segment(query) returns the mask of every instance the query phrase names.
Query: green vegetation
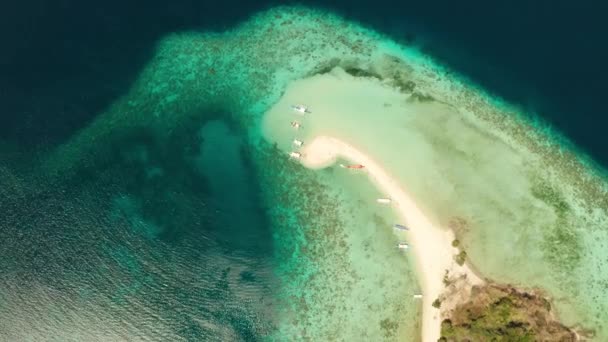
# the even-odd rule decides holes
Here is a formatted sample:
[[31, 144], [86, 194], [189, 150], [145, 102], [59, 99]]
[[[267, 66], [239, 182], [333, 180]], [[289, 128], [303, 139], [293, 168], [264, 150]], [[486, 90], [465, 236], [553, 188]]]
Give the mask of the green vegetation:
[[447, 342], [452, 341], [571, 341], [577, 340], [575, 334], [568, 328], [555, 321], [550, 313], [550, 304], [543, 298], [535, 294], [517, 291], [513, 288], [494, 285], [488, 285], [482, 288], [476, 287], [473, 291], [472, 300], [454, 309], [449, 318], [444, 320], [441, 327], [441, 341]]
[[461, 266], [464, 265], [464, 264], [466, 260], [467, 254], [464, 250], [455, 256], [455, 260], [457, 264]]
[[441, 304], [441, 300], [438, 298], [433, 301], [432, 306], [438, 309], [440, 308]]
[[[489, 324], [490, 319], [477, 323], [469, 329], [464, 329], [460, 327], [454, 327], [449, 319], [442, 322], [442, 336], [440, 341], [497, 341], [514, 341], [528, 342], [536, 341], [532, 332], [526, 330], [525, 328], [516, 326], [512, 327], [507, 326], [503, 327], [494, 327], [496, 324]], [[487, 323], [491, 328], [485, 327]]]
[[460, 245], [460, 241], [457, 239], [456, 239], [452, 241], [452, 246], [456, 248]]

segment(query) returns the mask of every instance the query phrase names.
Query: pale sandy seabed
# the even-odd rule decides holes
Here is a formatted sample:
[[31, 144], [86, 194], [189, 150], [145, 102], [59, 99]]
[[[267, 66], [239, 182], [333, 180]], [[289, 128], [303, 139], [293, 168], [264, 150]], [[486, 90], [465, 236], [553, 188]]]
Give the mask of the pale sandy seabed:
[[[319, 136], [301, 149], [301, 154], [299, 158], [306, 167], [317, 169], [326, 167], [336, 162], [337, 158], [344, 158], [350, 162], [365, 166], [358, 172], [366, 174], [374, 184], [390, 202], [385, 204], [398, 213], [399, 221], [410, 229], [407, 233], [402, 233], [407, 241], [414, 244], [407, 249], [412, 251], [418, 277], [418, 281], [421, 285], [422, 317], [422, 341], [435, 341], [439, 339], [442, 316], [437, 308], [433, 307], [433, 301], [444, 297], [445, 287], [443, 280], [447, 272], [451, 278], [461, 279], [468, 289], [474, 285], [480, 285], [484, 283], [466, 264], [462, 265], [457, 264], [454, 257], [459, 251], [451, 245], [455, 238], [451, 230], [435, 226], [422, 212], [410, 195], [378, 164], [370, 157], [360, 152], [354, 146], [335, 138], [324, 136]], [[461, 290], [465, 290], [461, 284]]]
[[[608, 225], [605, 175], [555, 133], [533, 122], [524, 112], [489, 95], [415, 51], [358, 25], [329, 14], [308, 9], [282, 7], [259, 14], [241, 26], [222, 34], [182, 33], [167, 37], [130, 91], [82, 133], [56, 151], [45, 161], [44, 170], [60, 175], [88, 155], [103, 148], [104, 137], [140, 125], [156, 130], [160, 136], [181, 122], [207, 109], [227, 111], [233, 120], [248, 131], [251, 143], [257, 146], [275, 142], [286, 158], [294, 137], [304, 141], [304, 146], [318, 136], [329, 136], [348, 143], [373, 160], [402, 187], [433, 226], [454, 231], [468, 253], [468, 260], [483, 277], [524, 287], [541, 287], [555, 302], [561, 319], [568, 325], [580, 324], [595, 331], [597, 341], [608, 339], [608, 301], [604, 295], [608, 289]], [[399, 286], [399, 279], [409, 272], [408, 261], [420, 254], [403, 255], [386, 253], [402, 236], [388, 236], [371, 250], [380, 254], [396, 255], [405, 268], [395, 273], [380, 258], [366, 257], [361, 244], [368, 236], [374, 215], [385, 219], [389, 231], [396, 212], [360, 202], [384, 194], [372, 189], [367, 178], [336, 170], [303, 173], [323, 191], [343, 197], [336, 234], [346, 235], [339, 254], [343, 264], [360, 273], [339, 275], [332, 274], [331, 259], [315, 260], [317, 269], [328, 267], [311, 278], [306, 274], [287, 278], [306, 282], [284, 285], [287, 289], [299, 287], [303, 299], [310, 284], [336, 284], [350, 276], [349, 286], [310, 287], [310, 292], [325, 288], [334, 292], [314, 295], [320, 298], [338, 297], [348, 301], [337, 309], [347, 313], [331, 315], [321, 299], [307, 303], [308, 314], [278, 323], [292, 328], [280, 330], [285, 334], [305, 331], [307, 338], [335, 337], [344, 339], [363, 331], [371, 338], [412, 340], [420, 326], [413, 322], [418, 309], [410, 296], [417, 291], [414, 284]], [[288, 106], [298, 103], [310, 105], [311, 114], [298, 118]], [[375, 276], [394, 284], [383, 294], [373, 292]], [[363, 317], [360, 297], [375, 295], [374, 303], [366, 303], [369, 314]], [[402, 297], [402, 308], [384, 312], [381, 308], [391, 306]], [[289, 123], [297, 117], [303, 128], [296, 132]], [[366, 212], [360, 222], [351, 213], [360, 209]], [[416, 260], [420, 280], [425, 260]], [[362, 269], [357, 263], [369, 263]]]

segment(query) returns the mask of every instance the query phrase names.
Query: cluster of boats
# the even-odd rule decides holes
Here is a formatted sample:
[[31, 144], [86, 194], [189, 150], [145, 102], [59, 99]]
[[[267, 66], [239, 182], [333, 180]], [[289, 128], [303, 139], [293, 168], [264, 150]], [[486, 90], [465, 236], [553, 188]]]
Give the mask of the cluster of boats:
[[[394, 229], [401, 231], [407, 231], [410, 229], [404, 225], [400, 224], [394, 224]], [[398, 244], [398, 248], [402, 250], [404, 250], [409, 249], [409, 245], [403, 242], [401, 242]]]
[[[295, 105], [291, 105], [290, 107], [296, 114], [304, 116], [304, 115], [312, 113], [308, 106], [301, 104], [297, 104]], [[366, 167], [360, 164], [356, 164], [348, 165], [340, 164], [341, 168], [354, 169], [362, 169]], [[302, 154], [297, 151], [291, 151], [289, 154], [290, 158], [297, 159], [301, 158]], [[292, 128], [298, 130], [302, 127], [300, 122], [296, 120], [290, 122]], [[299, 147], [303, 146], [304, 142], [295, 138], [292, 143], [295, 147]]]
[[[293, 111], [298, 114], [303, 115], [307, 114], [311, 112], [307, 106], [300, 104], [296, 105], [292, 105], [290, 106]], [[301, 158], [302, 154], [296, 151], [291, 151], [289, 154], [290, 158], [297, 159]], [[296, 120], [291, 122], [291, 126], [298, 131], [301, 127], [301, 123]], [[303, 146], [304, 142], [295, 138], [292, 143], [295, 147], [299, 147]]]
[[[378, 198], [377, 197], [376, 202], [380, 204], [387, 204], [387, 205], [392, 203], [392, 200], [389, 198]], [[399, 231], [409, 231], [408, 227], [402, 224], [395, 224], [394, 223], [393, 228]], [[404, 242], [400, 242], [397, 246], [399, 250], [405, 250], [409, 249], [409, 245], [408, 244]]]
[[[406, 226], [401, 224], [394, 224], [393, 228], [400, 231], [407, 231], [410, 229]], [[378, 198], [376, 201], [381, 204], [391, 204], [392, 200], [389, 198]], [[409, 245], [407, 243], [401, 242], [396, 246], [401, 250], [405, 250], [409, 249]]]
[[[303, 116], [312, 113], [308, 107], [301, 104], [291, 105], [290, 108], [297, 114]], [[341, 168], [352, 169], [362, 169], [366, 167], [361, 164], [356, 164], [348, 165], [340, 164]], [[297, 151], [291, 151], [289, 154], [290, 158], [297, 159], [301, 158], [302, 154]], [[400, 231], [407, 231], [410, 229], [404, 225], [400, 224], [396, 224], [392, 227]], [[389, 198], [378, 198], [376, 201], [381, 204], [391, 204], [392, 200]], [[300, 121], [295, 120], [291, 122], [292, 128], [298, 130], [302, 127]], [[399, 242], [397, 246], [399, 250], [405, 250], [409, 249], [409, 245], [403, 242]], [[293, 146], [299, 147], [303, 146], [304, 142], [295, 138], [292, 142]], [[421, 298], [421, 295], [415, 295], [414, 298]]]
[[[409, 231], [409, 227], [406, 226], [402, 224], [395, 224], [394, 223], [393, 228], [399, 231]], [[410, 248], [409, 244], [408, 244], [404, 242], [399, 242], [396, 247], [400, 250], [407, 250]], [[376, 201], [381, 204], [391, 204], [392, 202], [393, 201], [389, 198], [378, 198]], [[421, 299], [423, 295], [419, 294], [416, 294], [412, 296], [415, 299]]]
[[[394, 223], [393, 228], [400, 231], [409, 231], [409, 229], [407, 226], [400, 224], [395, 224]], [[409, 249], [409, 245], [407, 243], [401, 242], [396, 246], [401, 250], [405, 250]], [[413, 297], [413, 299], [421, 299], [423, 298], [422, 294], [414, 294]]]

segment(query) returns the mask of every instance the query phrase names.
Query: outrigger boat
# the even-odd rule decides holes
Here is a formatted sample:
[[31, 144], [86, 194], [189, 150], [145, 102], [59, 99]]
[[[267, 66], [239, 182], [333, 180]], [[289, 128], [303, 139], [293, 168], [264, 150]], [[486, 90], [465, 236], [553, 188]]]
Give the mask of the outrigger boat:
[[299, 159], [301, 157], [301, 153], [297, 152], [290, 152], [289, 157], [295, 159]]
[[296, 129], [297, 129], [301, 128], [301, 124], [300, 123], [296, 121], [292, 121], [291, 124], [292, 127]]
[[299, 113], [304, 114], [311, 113], [311, 111], [304, 105], [299, 104], [297, 105], [291, 105], [291, 108], [295, 111]]
[[421, 294], [417, 294], [413, 295], [413, 298], [415, 299], [419, 299], [423, 298], [423, 295]]
[[405, 231], [409, 230], [409, 228], [403, 225], [399, 224], [394, 224], [394, 228], [400, 230]]
[[377, 201], [378, 203], [385, 204], [389, 204], [391, 203], [391, 199], [387, 198], [378, 198]]
[[365, 166], [361, 164], [359, 164], [347, 165], [341, 164], [339, 165], [343, 168], [354, 169], [361, 169], [365, 168]]
[[295, 139], [293, 141], [293, 145], [294, 145], [299, 147], [303, 145], [303, 141]]
[[399, 249], [404, 250], [408, 249], [409, 247], [409, 245], [405, 243], [399, 243], [398, 246]]

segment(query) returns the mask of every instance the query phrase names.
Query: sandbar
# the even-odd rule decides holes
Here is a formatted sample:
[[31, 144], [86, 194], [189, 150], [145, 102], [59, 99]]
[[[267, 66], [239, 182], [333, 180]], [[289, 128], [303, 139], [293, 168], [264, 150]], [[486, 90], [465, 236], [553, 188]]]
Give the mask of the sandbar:
[[459, 251], [451, 245], [455, 235], [452, 231], [446, 228], [435, 226], [419, 208], [415, 201], [407, 192], [404, 186], [396, 182], [386, 170], [371, 157], [361, 152], [351, 144], [333, 137], [325, 136], [317, 136], [301, 150], [301, 163], [306, 167], [313, 169], [324, 168], [334, 163], [339, 157], [365, 166], [364, 170], [372, 182], [391, 200], [391, 204], [399, 216], [410, 229], [407, 236], [415, 259], [414, 263], [422, 291], [422, 341], [437, 341], [440, 337], [441, 323], [442, 319], [440, 310], [432, 306], [433, 302], [443, 294], [445, 288], [443, 279], [447, 269], [451, 277], [465, 279], [468, 286], [480, 284], [484, 282], [466, 263], [461, 266], [456, 263], [454, 257]]

